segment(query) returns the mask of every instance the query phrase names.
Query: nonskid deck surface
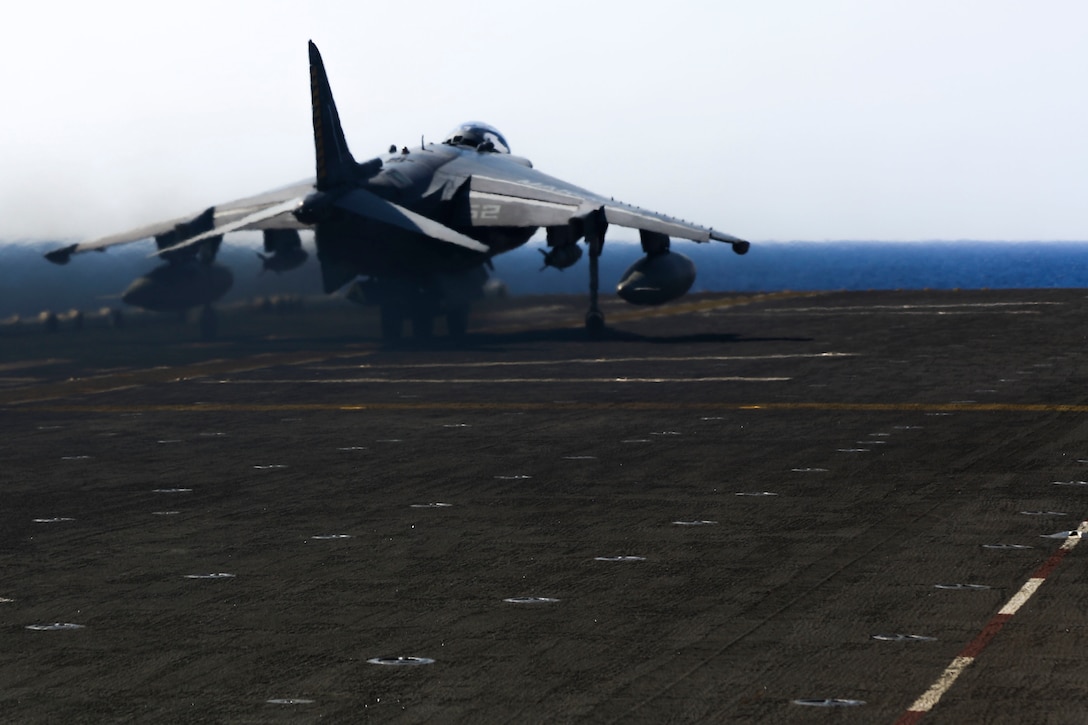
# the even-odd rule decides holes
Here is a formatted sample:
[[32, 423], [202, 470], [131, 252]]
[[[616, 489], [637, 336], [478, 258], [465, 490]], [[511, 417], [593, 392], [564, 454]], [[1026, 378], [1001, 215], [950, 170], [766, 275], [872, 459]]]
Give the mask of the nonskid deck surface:
[[274, 333], [257, 335], [226, 319], [222, 341], [204, 345], [133, 328], [22, 338], [0, 360], [0, 497], [0, 719], [12, 722], [133, 721], [805, 722], [826, 720], [829, 707], [854, 722], [1077, 722], [1085, 719], [1085, 555], [1074, 533], [1088, 516], [1088, 370], [1081, 363], [1088, 313], [1083, 290], [892, 292], [697, 297], [690, 303], [625, 317], [609, 309], [612, 330], [601, 343], [583, 339], [580, 298], [541, 298], [485, 311], [462, 348], [443, 343], [384, 346], [364, 331], [285, 316]]

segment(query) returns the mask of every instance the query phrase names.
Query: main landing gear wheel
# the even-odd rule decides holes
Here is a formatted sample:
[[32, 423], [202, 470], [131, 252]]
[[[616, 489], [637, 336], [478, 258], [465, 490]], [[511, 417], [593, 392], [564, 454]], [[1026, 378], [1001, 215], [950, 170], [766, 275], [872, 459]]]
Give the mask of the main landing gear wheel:
[[426, 340], [433, 337], [434, 321], [434, 316], [429, 310], [425, 311], [420, 310], [415, 312], [412, 316], [412, 334], [415, 339], [420, 340]]
[[388, 342], [395, 342], [401, 339], [403, 331], [403, 314], [400, 308], [391, 304], [383, 304], [380, 308], [380, 318], [382, 338]]

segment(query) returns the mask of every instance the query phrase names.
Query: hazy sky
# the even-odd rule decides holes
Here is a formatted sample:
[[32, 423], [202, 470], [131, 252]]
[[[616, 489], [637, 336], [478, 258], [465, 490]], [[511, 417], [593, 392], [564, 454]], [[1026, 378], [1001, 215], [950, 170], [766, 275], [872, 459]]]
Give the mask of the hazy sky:
[[1086, 89], [1088, 5], [1081, 0], [812, 0], [716, 1], [570, 0], [437, 2], [428, 0], [307, 1], [42, 2], [6, 7], [0, 37], [0, 239], [57, 237], [85, 239], [307, 178], [313, 171], [306, 43], [312, 37], [323, 53], [350, 146], [359, 160], [389, 147], [437, 139], [463, 120], [482, 119], [502, 129], [517, 154], [531, 158], [537, 168], [607, 195], [753, 239], [1088, 239], [1088, 93]]

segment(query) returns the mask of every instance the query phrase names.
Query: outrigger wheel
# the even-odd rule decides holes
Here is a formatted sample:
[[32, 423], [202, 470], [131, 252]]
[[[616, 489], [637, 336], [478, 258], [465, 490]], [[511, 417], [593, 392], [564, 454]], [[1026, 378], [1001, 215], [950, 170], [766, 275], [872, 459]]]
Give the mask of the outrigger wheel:
[[590, 310], [586, 315], [585, 320], [586, 329], [592, 339], [602, 339], [605, 327], [605, 319], [603, 313], [598, 309], [594, 310]]

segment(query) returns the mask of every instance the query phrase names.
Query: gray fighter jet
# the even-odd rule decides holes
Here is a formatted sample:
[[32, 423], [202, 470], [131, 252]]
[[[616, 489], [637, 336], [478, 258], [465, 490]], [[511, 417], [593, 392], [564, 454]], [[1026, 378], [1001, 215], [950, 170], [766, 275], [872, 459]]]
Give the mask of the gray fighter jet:
[[[405, 317], [411, 319], [414, 336], [429, 337], [436, 317], [444, 313], [451, 336], [465, 334], [471, 302], [482, 295], [492, 257], [525, 244], [540, 227], [546, 230], [548, 251], [544, 255], [544, 267], [568, 268], [582, 257], [581, 240], [588, 248], [590, 303], [585, 325], [593, 336], [604, 331], [604, 317], [598, 305], [598, 260], [609, 224], [638, 229], [645, 255], [625, 272], [616, 292], [631, 304], [657, 305], [684, 295], [694, 282], [695, 269], [691, 259], [670, 250], [670, 238], [727, 242], [738, 255], [748, 252], [748, 241], [681, 220], [614, 201], [535, 170], [529, 160], [513, 155], [504, 136], [486, 123], [463, 123], [443, 141], [411, 149], [391, 147], [386, 155], [357, 163], [348, 148], [320, 53], [311, 41], [309, 52], [317, 178], [207, 209], [202, 213], [55, 250], [45, 257], [62, 265], [74, 254], [154, 237], [166, 264], [136, 282], [124, 297], [130, 303], [154, 309], [212, 304], [231, 286], [229, 272], [213, 262], [224, 233], [245, 230], [265, 230], [267, 249], [278, 249], [284, 260], [299, 260], [297, 229], [313, 229], [325, 292], [332, 293], [360, 276], [354, 296], [380, 307], [383, 337], [400, 338]], [[280, 270], [291, 263], [265, 263]]]

